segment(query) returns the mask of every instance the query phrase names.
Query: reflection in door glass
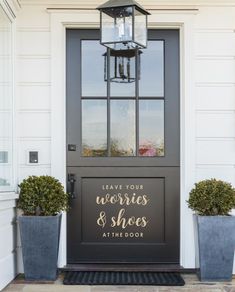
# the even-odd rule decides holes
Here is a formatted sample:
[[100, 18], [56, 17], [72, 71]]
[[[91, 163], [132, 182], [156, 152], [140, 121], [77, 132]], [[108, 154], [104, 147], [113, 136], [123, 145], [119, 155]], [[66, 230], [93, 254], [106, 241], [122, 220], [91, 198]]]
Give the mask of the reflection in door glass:
[[110, 140], [111, 146], [111, 156], [136, 156], [135, 137], [135, 100], [111, 100], [111, 142]]
[[139, 156], [164, 156], [164, 100], [140, 100], [139, 103]]
[[104, 100], [83, 100], [82, 103], [82, 156], [107, 156], [107, 102]]
[[[119, 57], [121, 58], [116, 58], [117, 61], [115, 63], [115, 58], [111, 57], [110, 60], [110, 76], [111, 80], [110, 87], [110, 92], [111, 96], [119, 97], [123, 96], [130, 97], [135, 96], [135, 81], [127, 82], [128, 79], [127, 72], [129, 72], [129, 75], [135, 80], [135, 57], [127, 58]], [[116, 71], [116, 74], [119, 78], [119, 82], [114, 82], [113, 77], [115, 74], [112, 72]], [[135, 51], [132, 51], [134, 54], [135, 55]]]
[[82, 97], [101, 96], [107, 96], [107, 84], [104, 79], [104, 55], [106, 51], [104, 47], [100, 45], [99, 41], [93, 40], [83, 40], [82, 43]]
[[164, 97], [164, 41], [148, 41], [148, 45], [147, 49], [143, 50], [143, 54], [141, 56], [141, 71], [140, 69], [141, 74], [139, 86], [139, 95], [143, 97], [151, 96], [160, 97]]

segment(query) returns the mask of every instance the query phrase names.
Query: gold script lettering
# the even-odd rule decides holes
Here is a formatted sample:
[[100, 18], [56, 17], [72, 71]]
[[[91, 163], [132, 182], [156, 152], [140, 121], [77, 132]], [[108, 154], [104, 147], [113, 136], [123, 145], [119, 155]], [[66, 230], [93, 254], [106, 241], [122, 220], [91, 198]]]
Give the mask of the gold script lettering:
[[134, 193], [131, 195], [130, 195], [126, 193], [122, 194], [121, 193], [110, 195], [108, 192], [106, 195], [102, 196], [97, 196], [96, 199], [96, 204], [101, 205], [105, 205], [109, 203], [115, 205], [113, 204], [118, 204], [122, 206], [124, 205], [128, 206], [132, 204], [133, 205], [140, 205], [144, 206], [148, 204], [149, 200], [147, 195], [138, 195], [137, 197], [136, 193]]
[[97, 220], [97, 224], [103, 228], [105, 227], [107, 221], [106, 220], [106, 213], [103, 211], [101, 211], [98, 219]]
[[125, 212], [125, 209], [121, 209], [119, 212], [117, 217], [113, 216], [112, 218], [111, 216], [111, 227], [117, 227], [121, 226], [122, 229], [125, 229], [126, 227], [135, 225], [139, 227], [143, 227], [143, 228], [147, 226], [148, 222], [146, 217], [139, 217], [137, 218], [133, 216], [129, 218], [125, 218], [124, 216]]

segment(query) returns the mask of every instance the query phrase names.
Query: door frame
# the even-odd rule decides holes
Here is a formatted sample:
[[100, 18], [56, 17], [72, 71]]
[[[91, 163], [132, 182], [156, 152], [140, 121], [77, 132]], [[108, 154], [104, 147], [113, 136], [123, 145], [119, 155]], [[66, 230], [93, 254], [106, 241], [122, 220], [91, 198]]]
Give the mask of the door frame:
[[[189, 192], [196, 180], [195, 171], [196, 171], [195, 154], [196, 145], [195, 138], [196, 127], [195, 114], [195, 91], [193, 37], [194, 28], [193, 24], [195, 16], [198, 12], [197, 8], [184, 11], [166, 10], [157, 11], [157, 7], [151, 6], [152, 9], [148, 24], [148, 28], [158, 29], [179, 29], [180, 33], [180, 136], [180, 204], [181, 208], [180, 215], [180, 264], [185, 268], [195, 268], [195, 257], [193, 223], [192, 213], [187, 206], [186, 202]], [[99, 28], [99, 14], [96, 10], [62, 9], [50, 8], [46, 10], [50, 13], [51, 29], [51, 174], [60, 180], [66, 188], [66, 85], [66, 28], [85, 28], [90, 29]], [[62, 219], [58, 265], [60, 267], [65, 266], [67, 261], [66, 250], [66, 214], [63, 214]]]

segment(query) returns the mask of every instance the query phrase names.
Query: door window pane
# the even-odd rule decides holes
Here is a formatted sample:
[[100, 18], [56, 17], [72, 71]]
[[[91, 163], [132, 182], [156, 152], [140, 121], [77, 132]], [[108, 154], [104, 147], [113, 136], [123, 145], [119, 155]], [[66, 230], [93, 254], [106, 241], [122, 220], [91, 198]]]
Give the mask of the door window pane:
[[136, 140], [135, 127], [135, 100], [111, 100], [111, 142], [110, 140], [111, 146], [111, 156], [136, 156], [135, 138]]
[[13, 191], [13, 161], [12, 157], [13, 139], [13, 107], [12, 72], [12, 41], [11, 43], [12, 35], [12, 25], [10, 21], [3, 10], [0, 5], [0, 191]]
[[153, 96], [158, 97], [164, 97], [164, 41], [148, 41], [148, 48], [143, 50], [143, 54], [141, 56], [141, 68], [140, 73], [141, 75], [139, 83], [139, 95], [143, 97]]
[[104, 55], [106, 52], [105, 46], [100, 45], [99, 41], [93, 40], [83, 40], [82, 43], [82, 97], [101, 96], [107, 96], [107, 84], [104, 79]]
[[140, 100], [139, 103], [139, 156], [164, 156], [164, 100]]
[[82, 103], [82, 156], [107, 156], [107, 102], [104, 100], [83, 100]]

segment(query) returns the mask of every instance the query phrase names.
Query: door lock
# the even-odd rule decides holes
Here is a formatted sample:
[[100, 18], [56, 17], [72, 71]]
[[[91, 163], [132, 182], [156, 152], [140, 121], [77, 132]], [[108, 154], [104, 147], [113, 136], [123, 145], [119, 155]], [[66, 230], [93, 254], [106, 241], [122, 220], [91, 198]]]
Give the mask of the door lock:
[[76, 175], [72, 173], [69, 173], [68, 176], [68, 184], [69, 188], [68, 193], [71, 199], [75, 199], [76, 198], [75, 191]]

